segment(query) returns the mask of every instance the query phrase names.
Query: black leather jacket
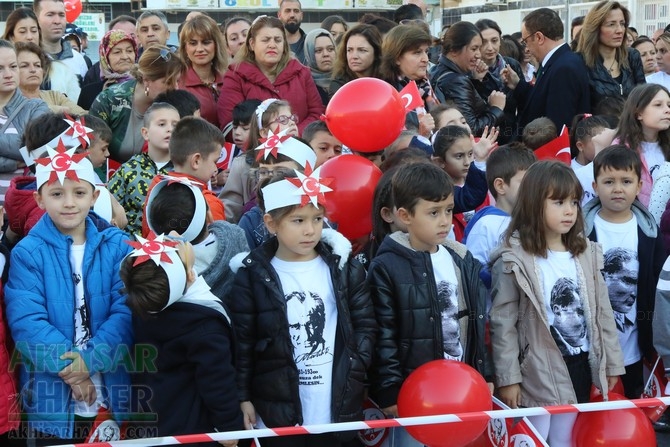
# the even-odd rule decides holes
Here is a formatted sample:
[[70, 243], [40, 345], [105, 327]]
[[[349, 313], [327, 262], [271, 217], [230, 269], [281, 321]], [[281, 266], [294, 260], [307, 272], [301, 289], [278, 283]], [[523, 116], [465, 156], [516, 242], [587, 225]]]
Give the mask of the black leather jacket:
[[[371, 386], [370, 391], [374, 400], [383, 408], [396, 404], [398, 394], [402, 384], [412, 371], [430, 361], [444, 358], [443, 336], [433, 267], [429, 253], [415, 251], [408, 246], [408, 235], [397, 231], [384, 239], [369, 268], [368, 276], [377, 319], [380, 328], [373, 365], [370, 371]], [[465, 339], [463, 361], [476, 369], [491, 381], [493, 374], [484, 341], [486, 304], [486, 289], [479, 277], [481, 265], [463, 245], [453, 241], [447, 241], [445, 245], [454, 262], [466, 309], [459, 309], [459, 321], [467, 317], [466, 334], [461, 334], [461, 340]]]
[[618, 97], [627, 98], [630, 92], [636, 85], [646, 83], [643, 66], [638, 50], [629, 47], [628, 52], [628, 59], [629, 69], [621, 69], [621, 75], [620, 79], [612, 78], [608, 70], [603, 64], [603, 59], [599, 57], [594, 69], [587, 69], [589, 79], [591, 103], [592, 110], [596, 110], [596, 106], [606, 97]]
[[[304, 423], [299, 392], [299, 377], [293, 354], [293, 346], [289, 331], [285, 298], [278, 275], [270, 263], [277, 250], [277, 238], [273, 237], [244, 258], [235, 278], [233, 289], [226, 299], [238, 337], [237, 381], [240, 401], [251, 401], [267, 427], [291, 426]], [[352, 259], [346, 262], [352, 246], [340, 233], [326, 229], [316, 249], [329, 267], [337, 305], [338, 318], [334, 352], [331, 413], [334, 422], [345, 422], [363, 419], [362, 406], [366, 371], [371, 362], [377, 330], [374, 311], [365, 279], [366, 273], [361, 264]]]

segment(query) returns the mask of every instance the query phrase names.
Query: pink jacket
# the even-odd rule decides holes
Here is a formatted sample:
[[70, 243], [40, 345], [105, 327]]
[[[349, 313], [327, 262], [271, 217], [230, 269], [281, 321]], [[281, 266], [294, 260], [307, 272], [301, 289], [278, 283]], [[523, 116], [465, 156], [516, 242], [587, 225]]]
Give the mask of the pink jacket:
[[274, 83], [271, 83], [256, 65], [245, 61], [238, 64], [231, 65], [225, 75], [221, 92], [218, 103], [218, 112], [219, 122], [221, 127], [232, 121], [232, 110], [235, 105], [247, 99], [254, 99], [263, 100], [271, 98], [283, 99], [289, 101], [293, 111], [299, 118], [298, 127], [301, 133], [308, 124], [320, 118], [325, 109], [309, 69], [301, 64], [296, 59], [291, 59], [286, 66], [278, 75]]

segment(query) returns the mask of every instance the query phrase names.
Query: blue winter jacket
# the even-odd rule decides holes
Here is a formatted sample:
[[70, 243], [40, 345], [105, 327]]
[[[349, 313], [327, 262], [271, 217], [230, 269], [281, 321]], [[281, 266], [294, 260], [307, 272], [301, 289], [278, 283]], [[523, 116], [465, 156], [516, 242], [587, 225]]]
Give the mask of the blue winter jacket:
[[[63, 438], [73, 438], [74, 404], [70, 387], [57, 374], [72, 361], [59, 359], [63, 353], [74, 350], [75, 327], [74, 323], [75, 297], [69, 255], [72, 238], [60, 233], [46, 213], [25, 238], [18, 243], [12, 251], [9, 278], [5, 291], [7, 319], [17, 350], [21, 354], [20, 373], [20, 390], [24, 411], [27, 415], [30, 427], [43, 433]], [[122, 284], [119, 275], [119, 264], [132, 248], [123, 241], [128, 237], [121, 231], [112, 227], [102, 230], [97, 229], [91, 217], [86, 218], [86, 245], [82, 267], [84, 279], [85, 300], [89, 311], [91, 337], [81, 354], [91, 375], [100, 372], [102, 376], [105, 402], [110, 406], [117, 420], [124, 420], [129, 408], [130, 385], [128, 356], [133, 344], [131, 313], [121, 292]]]

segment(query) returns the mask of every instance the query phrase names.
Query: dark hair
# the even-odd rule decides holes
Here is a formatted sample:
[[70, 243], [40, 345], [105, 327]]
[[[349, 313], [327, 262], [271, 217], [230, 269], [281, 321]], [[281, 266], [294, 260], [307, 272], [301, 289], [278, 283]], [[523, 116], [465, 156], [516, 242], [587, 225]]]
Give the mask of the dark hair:
[[523, 63], [524, 55], [524, 50], [520, 43], [510, 35], [503, 35], [501, 41], [500, 53], [501, 55], [513, 58], [521, 64]]
[[22, 52], [28, 52], [32, 53], [36, 55], [40, 61], [41, 66], [43, 71], [43, 80], [48, 78], [51, 65], [51, 59], [42, 48], [38, 45], [34, 43], [30, 42], [17, 42], [13, 44], [18, 59], [18, 55]]
[[605, 116], [611, 116], [616, 117], [618, 123], [619, 118], [623, 112], [624, 105], [626, 100], [621, 96], [615, 95], [617, 96], [607, 96], [601, 99], [595, 106], [593, 112], [594, 115]]
[[93, 142], [98, 139], [107, 142], [111, 142], [113, 135], [111, 129], [105, 121], [98, 117], [94, 115], [86, 115], [81, 118], [85, 124], [85, 126], [90, 128], [93, 130], [94, 138]]
[[485, 30], [488, 29], [492, 29], [498, 32], [499, 36], [503, 37], [502, 36], [502, 31], [498, 24], [493, 20], [489, 19], [479, 19], [476, 23], [475, 21], [475, 25], [479, 30], [480, 32]]
[[133, 313], [143, 318], [149, 317], [152, 312], [158, 312], [163, 309], [169, 300], [169, 282], [165, 270], [151, 261], [147, 261], [133, 267], [136, 258], [128, 256], [122, 261], [119, 274], [124, 286], [123, 292], [127, 295], [126, 303]]
[[425, 32], [423, 28], [415, 26], [399, 26], [394, 28], [385, 35], [383, 40], [381, 56], [380, 71], [382, 78], [395, 85], [397, 81], [398, 76], [402, 75], [399, 66], [397, 62], [400, 57], [407, 52], [413, 51], [424, 45], [429, 46], [433, 43], [430, 35]]
[[[657, 94], [662, 91], [669, 95], [670, 93], [667, 88], [659, 84], [651, 83], [637, 85], [630, 93], [624, 105], [617, 132], [617, 136], [620, 142], [637, 151], [644, 139], [642, 124], [638, 117], [650, 103]], [[658, 132], [658, 142], [666, 160], [670, 160], [670, 129]]]
[[442, 38], [442, 51], [445, 56], [452, 52], [456, 53], [460, 52], [463, 48], [467, 47], [473, 39], [478, 36], [481, 38], [481, 34], [478, 28], [470, 22], [460, 21], [450, 26], [448, 30], [444, 34]]
[[632, 169], [640, 180], [641, 179], [642, 169], [642, 162], [639, 154], [635, 151], [621, 144], [617, 144], [606, 148], [596, 154], [593, 163], [594, 179], [597, 179], [604, 169], [619, 170], [626, 171]]
[[[68, 129], [69, 125], [65, 120], [65, 114], [49, 112], [29, 121], [23, 134], [23, 144], [29, 152], [45, 145]], [[70, 115], [72, 118], [77, 119], [78, 115]]]
[[399, 24], [385, 17], [372, 13], [367, 13], [359, 18], [359, 23], [362, 24], [370, 25], [377, 30], [381, 37]]
[[486, 178], [489, 191], [495, 200], [497, 197], [497, 193], [494, 186], [494, 182], [498, 178], [502, 179], [505, 184], [509, 185], [511, 178], [515, 176], [519, 171], [526, 171], [537, 159], [533, 151], [520, 143], [516, 142], [501, 146], [492, 152], [487, 161]]
[[425, 162], [430, 163], [430, 157], [425, 151], [410, 146], [404, 149], [397, 150], [384, 159], [379, 169], [384, 173], [385, 173], [393, 169], [398, 166], [416, 162]]
[[411, 19], [424, 19], [423, 13], [420, 7], [414, 4], [406, 4], [399, 6], [394, 12], [393, 21], [399, 24], [401, 20]]
[[219, 152], [225, 140], [219, 128], [201, 118], [191, 117], [187, 117], [180, 120], [173, 130], [169, 144], [169, 148], [170, 158], [175, 166], [182, 166], [187, 163], [190, 156], [199, 153], [205, 158], [214, 152]]
[[365, 24], [360, 24], [351, 28], [345, 33], [337, 50], [337, 57], [334, 63], [332, 74], [333, 79], [343, 78], [347, 81], [356, 79], [357, 75], [349, 68], [347, 60], [347, 45], [348, 41], [352, 36], [359, 35], [365, 38], [373, 49], [374, 55], [371, 77], [379, 78], [379, 72], [382, 54], [382, 38], [378, 30], [374, 26]]
[[651, 43], [653, 46], [654, 44], [649, 37], [645, 36], [639, 36], [631, 45], [631, 47], [637, 49], [638, 46], [644, 43]]
[[38, 29], [38, 32], [41, 36], [41, 31], [39, 25], [37, 17], [34, 11], [29, 8], [25, 7], [20, 7], [13, 11], [7, 16], [4, 34], [3, 39], [11, 41], [14, 37], [14, 31], [18, 22], [24, 19], [33, 19], [37, 25]]
[[306, 126], [302, 133], [302, 138], [311, 146], [309, 143], [315, 137], [316, 133], [322, 131], [332, 135], [332, 133], [325, 122], [321, 120], [317, 120], [312, 122]]
[[469, 139], [471, 135], [468, 129], [460, 126], [451, 125], [440, 128], [436, 135], [433, 142], [434, 156], [445, 160], [446, 154], [456, 141], [463, 138]]
[[421, 199], [432, 202], [438, 202], [444, 200], [453, 194], [454, 189], [452, 181], [447, 173], [432, 163], [410, 163], [399, 167], [393, 176], [392, 181], [392, 195], [393, 203], [397, 209], [404, 208], [411, 215], [413, 215], [417, 204]]
[[239, 125], [241, 124], [246, 125], [250, 124], [252, 120], [256, 118], [255, 112], [257, 108], [261, 103], [261, 101], [257, 99], [248, 99], [239, 103], [233, 107], [232, 114], [232, 125]]
[[546, 37], [551, 40], [556, 41], [564, 38], [564, 26], [562, 20], [557, 12], [548, 8], [540, 8], [530, 12], [530, 13], [523, 18], [523, 23], [529, 35], [537, 32], [541, 32]]
[[[196, 201], [192, 191], [188, 186], [178, 182], [174, 182], [166, 185], [154, 196], [150, 206], [150, 211], [147, 215], [151, 220], [150, 225], [157, 234], [168, 234], [172, 231], [182, 234], [188, 229], [194, 217], [196, 209]], [[192, 242], [196, 243], [202, 239], [207, 230], [207, 223], [205, 223], [200, 233]], [[202, 212], [207, 213], [206, 209]]]
[[[41, 3], [45, 0], [34, 0], [33, 3], [33, 9], [36, 15], [37, 13], [38, 15], [39, 8], [41, 7]], [[64, 0], [54, 0], [52, 1], [64, 3]]]
[[533, 120], [524, 127], [522, 134], [522, 142], [530, 149], [535, 150], [554, 139], [558, 136], [557, 128], [554, 122], [550, 119], [546, 117], [540, 117]]
[[577, 146], [577, 142], [582, 142], [596, 135], [596, 131], [600, 129], [609, 128], [608, 122], [602, 116], [595, 116], [588, 114], [578, 114], [573, 118], [569, 133], [570, 143], [571, 157], [575, 158], [580, 152]]
[[128, 22], [136, 26], [137, 24], [137, 20], [133, 17], [129, 15], [119, 15], [114, 18], [109, 22], [108, 26], [108, 30], [112, 30], [118, 23], [123, 22]]
[[[385, 172], [380, 178], [375, 188], [373, 197], [372, 212], [372, 237], [377, 248], [386, 236], [391, 233], [391, 229], [390, 224], [383, 219], [380, 213], [382, 208], [386, 207], [392, 210], [394, 206], [392, 194], [392, 180], [397, 168], [395, 168]], [[371, 255], [373, 258], [376, 250]]]
[[577, 210], [576, 222], [569, 231], [561, 236], [562, 242], [573, 256], [577, 256], [586, 250], [587, 242], [583, 235], [584, 226], [581, 208], [581, 201], [583, 194], [583, 189], [573, 170], [567, 165], [559, 161], [551, 160], [543, 160], [535, 163], [529, 167], [520, 186], [517, 201], [513, 209], [511, 221], [504, 235], [505, 244], [509, 246], [511, 237], [517, 232], [522, 249], [534, 256], [546, 257], [548, 248], [546, 238], [545, 203], [546, 199], [567, 200], [575, 200], [577, 204]]
[[153, 115], [156, 111], [163, 110], [172, 110], [179, 113], [177, 109], [173, 105], [163, 102], [158, 102], [154, 101], [149, 107], [146, 111], [143, 117], [143, 127], [147, 128], [150, 126]]
[[178, 111], [180, 118], [194, 115], [196, 111], [200, 110], [201, 105], [197, 97], [189, 91], [180, 89], [168, 90], [160, 94], [154, 99], [154, 103], [165, 103], [171, 105]]
[[329, 15], [321, 22], [320, 27], [329, 31], [334, 24], [342, 24], [344, 28], [345, 32], [349, 29], [348, 25], [342, 16], [338, 15]]

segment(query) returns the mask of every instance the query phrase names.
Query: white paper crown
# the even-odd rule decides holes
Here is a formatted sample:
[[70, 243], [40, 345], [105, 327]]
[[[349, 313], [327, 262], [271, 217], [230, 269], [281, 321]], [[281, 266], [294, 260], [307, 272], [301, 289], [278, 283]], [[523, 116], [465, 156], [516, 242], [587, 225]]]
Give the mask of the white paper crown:
[[156, 231], [152, 224], [151, 211], [151, 206], [156, 196], [164, 187], [173, 183], [179, 183], [187, 186], [192, 193], [195, 199], [195, 210], [189, 226], [184, 233], [179, 236], [189, 242], [193, 241], [202, 231], [206, 221], [207, 213], [207, 207], [205, 198], [200, 185], [186, 178], [182, 177], [163, 176], [161, 180], [156, 184], [150, 192], [147, 200], [145, 212], [147, 225], [152, 232]]
[[76, 148], [66, 149], [62, 141], [59, 141], [56, 149], [46, 145], [47, 157], [36, 159], [36, 178], [38, 190], [45, 183], [51, 184], [57, 181], [63, 184], [66, 178], [76, 181], [84, 180], [95, 186], [97, 182], [97, 177], [90, 161], [86, 157], [87, 153], [83, 153], [75, 154]]
[[261, 102], [261, 104], [257, 107], [255, 112], [259, 129], [263, 129], [262, 123], [262, 119], [263, 115], [269, 106], [270, 105], [276, 101], [278, 101], [278, 99], [274, 98], [270, 98]]
[[127, 256], [138, 258], [133, 262], [133, 267], [148, 261], [152, 261], [158, 266], [164, 270], [167, 276], [169, 285], [169, 298], [167, 304], [160, 310], [163, 310], [183, 296], [187, 285], [187, 277], [186, 270], [178, 254], [178, 243], [175, 241], [167, 240], [163, 234], [157, 236], [152, 231], [146, 239], [136, 234], [137, 241], [125, 241], [135, 249]]
[[113, 216], [113, 212], [111, 194], [105, 185], [95, 185], [96, 190], [100, 191], [93, 208], [94, 212], [109, 223], [111, 223]]
[[90, 139], [94, 130], [85, 126], [85, 118], [80, 116], [77, 120], [66, 114], [64, 120], [69, 126], [66, 130], [43, 146], [34, 149], [29, 152], [25, 146], [18, 150], [27, 166], [31, 166], [36, 163], [34, 160], [42, 155], [47, 149], [47, 147], [56, 147], [61, 140], [65, 147], [72, 148], [76, 148], [80, 146], [85, 150], [90, 144]]
[[308, 164], [313, 167], [316, 163], [316, 155], [311, 147], [301, 142], [297, 139], [287, 135], [288, 129], [276, 133], [270, 130], [267, 138], [262, 138], [259, 140], [262, 144], [255, 149], [257, 152], [256, 160], [261, 162], [266, 159], [271, 155], [276, 159], [278, 154], [284, 155], [295, 161], [305, 169]]
[[298, 178], [288, 178], [269, 184], [262, 189], [266, 212], [289, 206], [297, 205], [304, 206], [311, 202], [316, 208], [319, 205], [326, 205], [325, 193], [334, 191], [329, 186], [333, 179], [331, 178], [320, 179], [320, 167], [313, 171], [308, 163], [304, 174], [296, 169], [295, 172]]

